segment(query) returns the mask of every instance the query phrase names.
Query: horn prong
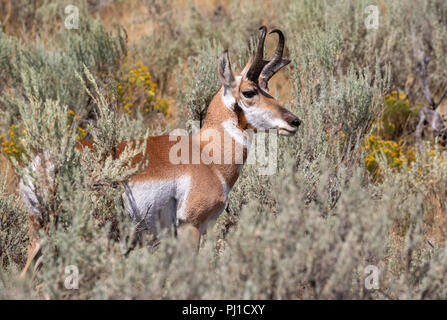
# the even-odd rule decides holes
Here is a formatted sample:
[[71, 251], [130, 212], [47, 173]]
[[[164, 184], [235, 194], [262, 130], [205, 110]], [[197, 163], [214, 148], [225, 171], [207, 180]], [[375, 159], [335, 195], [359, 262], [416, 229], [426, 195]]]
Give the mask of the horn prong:
[[245, 78], [251, 81], [258, 83], [261, 88], [268, 91], [268, 82], [271, 77], [283, 67], [290, 63], [291, 61], [282, 57], [283, 55], [285, 43], [285, 39], [284, 35], [281, 30], [277, 29], [271, 30], [268, 34], [278, 33], [278, 42], [273, 58], [269, 61], [264, 59], [264, 48], [265, 38], [267, 34], [267, 30], [266, 26], [262, 26], [258, 29], [262, 32], [260, 33], [257, 49], [252, 63], [249, 69], [245, 74]]
[[262, 70], [267, 63], [268, 62], [263, 59], [264, 53], [264, 48], [265, 38], [267, 34], [267, 28], [266, 26], [262, 26], [258, 29], [262, 32], [261, 33], [259, 37], [256, 53], [252, 64], [249, 70], [247, 71], [246, 76], [247, 79], [253, 81], [253, 82], [257, 82], [259, 76]]
[[284, 35], [281, 30], [277, 29], [269, 31], [269, 34], [276, 33], [278, 34], [278, 44], [273, 57], [271, 61], [267, 64], [265, 66], [261, 72], [259, 78], [259, 84], [262, 89], [268, 90], [268, 82], [271, 77], [283, 67], [290, 63], [291, 61], [282, 57], [283, 55], [284, 47], [285, 43], [285, 39]]

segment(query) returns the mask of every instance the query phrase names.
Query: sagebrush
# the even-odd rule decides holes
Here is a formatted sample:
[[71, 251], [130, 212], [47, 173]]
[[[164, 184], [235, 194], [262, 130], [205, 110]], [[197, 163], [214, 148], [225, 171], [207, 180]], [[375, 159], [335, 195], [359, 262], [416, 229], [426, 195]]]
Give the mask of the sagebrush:
[[[430, 56], [430, 86], [436, 95], [446, 86], [447, 38], [447, 2], [440, 0], [356, 1], [352, 0], [230, 1], [218, 6], [212, 1], [197, 2], [152, 0], [143, 2], [127, 1], [72, 1], [81, 8], [80, 30], [66, 30], [63, 26], [63, 3], [35, 1], [38, 11], [20, 10], [21, 1], [13, 1], [10, 10], [0, 4], [0, 99], [2, 155], [0, 190], [0, 299], [36, 298], [69, 299], [447, 299], [447, 286], [444, 279], [447, 264], [446, 153], [434, 143], [427, 142], [426, 153], [416, 151], [411, 136], [418, 108], [426, 104], [415, 61], [422, 51]], [[259, 176], [256, 166], [247, 166], [230, 196], [229, 204], [196, 256], [190, 244], [177, 241], [173, 235], [166, 234], [157, 248], [140, 247], [125, 257], [135, 227], [124, 214], [120, 196], [123, 191], [120, 184], [135, 172], [122, 165], [140, 150], [130, 150], [117, 160], [109, 155], [116, 143], [184, 126], [188, 120], [203, 120], [208, 103], [217, 90], [217, 56], [228, 47], [234, 65], [240, 68], [248, 60], [259, 25], [282, 28], [288, 40], [287, 55], [293, 62], [269, 87], [303, 122], [296, 136], [279, 139], [278, 171], [272, 176]], [[48, 230], [43, 233], [43, 266], [35, 278], [17, 279], [26, 257], [28, 215], [16, 192], [17, 182], [10, 177], [30, 174], [31, 159], [41, 153], [55, 161], [51, 181], [32, 180], [47, 200]], [[129, 79], [124, 70], [138, 70], [143, 65], [156, 89], [147, 97], [124, 100], [117, 88]], [[113, 27], [103, 17], [129, 5], [141, 8], [130, 25]], [[80, 131], [100, 145], [96, 154], [74, 150]], [[65, 268], [74, 265], [80, 270], [79, 290], [64, 288]], [[365, 7], [374, 4], [379, 8], [379, 29], [368, 30], [365, 26]], [[365, 268], [371, 264], [379, 269], [379, 289], [367, 290]], [[125, 86], [126, 94], [147, 94], [151, 87]], [[147, 25], [147, 32], [129, 40], [139, 23]], [[123, 106], [134, 102], [141, 105], [128, 112]], [[152, 112], [144, 112], [144, 103]]]

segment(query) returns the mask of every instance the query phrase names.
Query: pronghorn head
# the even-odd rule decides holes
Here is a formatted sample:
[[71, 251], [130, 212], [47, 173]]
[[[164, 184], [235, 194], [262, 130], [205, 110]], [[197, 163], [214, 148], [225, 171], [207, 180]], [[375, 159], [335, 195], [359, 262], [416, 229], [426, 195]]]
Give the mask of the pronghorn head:
[[443, 147], [447, 147], [447, 128], [444, 123], [443, 115], [434, 110], [430, 108], [424, 107], [419, 110], [419, 122], [416, 129], [416, 135], [419, 141], [427, 134], [427, 138], [437, 140], [435, 141]]
[[276, 129], [280, 135], [293, 135], [297, 130], [301, 122], [296, 116], [285, 108], [268, 93], [268, 82], [271, 77], [283, 67], [290, 63], [290, 60], [282, 58], [285, 40], [283, 33], [276, 29], [269, 32], [272, 33], [277, 33], [279, 37], [278, 44], [273, 57], [270, 61], [264, 60], [263, 56], [264, 50], [264, 43], [267, 31], [266, 27], [262, 26], [256, 53], [250, 60], [238, 76], [234, 76], [231, 67], [227, 51], [222, 54], [219, 60], [218, 67], [218, 73], [219, 79], [223, 87], [223, 101], [225, 106], [237, 113], [241, 113], [246, 124], [245, 127], [253, 129], [254, 131]]
[[442, 147], [446, 147], [447, 145], [447, 128], [444, 127], [444, 128], [438, 131], [435, 131], [435, 137], [437, 141]]

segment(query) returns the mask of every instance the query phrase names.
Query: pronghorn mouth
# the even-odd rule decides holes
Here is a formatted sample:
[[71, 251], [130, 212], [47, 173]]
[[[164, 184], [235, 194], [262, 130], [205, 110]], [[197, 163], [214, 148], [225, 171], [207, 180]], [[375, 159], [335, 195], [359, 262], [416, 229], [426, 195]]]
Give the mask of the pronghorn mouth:
[[284, 136], [291, 136], [295, 134], [297, 132], [298, 128], [294, 129], [295, 130], [291, 130], [284, 128], [278, 128], [278, 134]]

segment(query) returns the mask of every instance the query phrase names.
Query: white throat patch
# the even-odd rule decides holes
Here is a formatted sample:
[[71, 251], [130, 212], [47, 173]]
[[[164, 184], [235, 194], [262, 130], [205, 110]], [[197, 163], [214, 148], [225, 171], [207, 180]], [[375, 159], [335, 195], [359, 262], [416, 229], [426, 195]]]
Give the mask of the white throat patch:
[[250, 135], [244, 132], [239, 128], [237, 126], [234, 120], [227, 120], [223, 122], [222, 121], [222, 125], [225, 130], [237, 143], [242, 145], [244, 148], [248, 148], [251, 142], [250, 137]]

